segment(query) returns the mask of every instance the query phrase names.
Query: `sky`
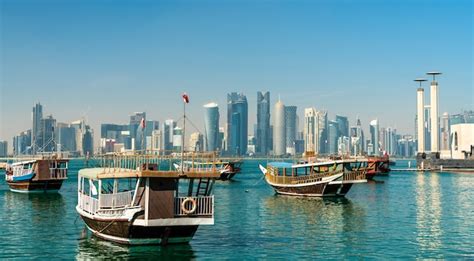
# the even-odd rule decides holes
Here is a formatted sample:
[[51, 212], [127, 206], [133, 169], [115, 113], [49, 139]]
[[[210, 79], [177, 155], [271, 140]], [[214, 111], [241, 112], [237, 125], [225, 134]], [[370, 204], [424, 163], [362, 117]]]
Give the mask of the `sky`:
[[[34, 103], [41, 102], [45, 116], [51, 114], [60, 122], [70, 122], [84, 117], [94, 129], [96, 138], [100, 136], [100, 123], [127, 123], [132, 112], [145, 111], [148, 119], [163, 121], [169, 118], [178, 119], [182, 113], [182, 92], [189, 93], [188, 117], [202, 130], [204, 114], [203, 105], [211, 101], [218, 102], [221, 116], [221, 126], [226, 126], [226, 94], [233, 91], [247, 94], [249, 105], [249, 133], [253, 133], [253, 124], [256, 119], [256, 91], [270, 91], [272, 106], [280, 97], [285, 105], [296, 105], [301, 119], [305, 107], [328, 111], [331, 120], [336, 114], [348, 116], [352, 126], [358, 116], [365, 127], [373, 119], [379, 119], [381, 127], [393, 127], [403, 134], [413, 134], [416, 109], [416, 84], [413, 79], [426, 76], [425, 72], [437, 70], [443, 73], [439, 78], [440, 112], [456, 113], [474, 108], [473, 61], [473, 3], [469, 0], [393, 0], [235, 1], [167, 1], [55, 0], [0, 0], [0, 138], [11, 143], [13, 136], [32, 127], [31, 113]], [[425, 84], [425, 93], [429, 94], [428, 88]]]

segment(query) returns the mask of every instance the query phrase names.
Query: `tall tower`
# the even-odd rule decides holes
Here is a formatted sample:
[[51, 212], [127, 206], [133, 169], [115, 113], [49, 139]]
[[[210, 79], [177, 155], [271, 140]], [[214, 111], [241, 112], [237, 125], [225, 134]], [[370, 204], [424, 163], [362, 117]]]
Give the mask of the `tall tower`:
[[433, 81], [431, 82], [430, 91], [431, 118], [431, 152], [438, 152], [439, 150], [439, 113], [438, 102], [439, 104], [438, 95], [438, 84], [435, 79], [436, 75], [440, 75], [442, 73], [438, 72], [428, 72], [427, 75], [431, 75], [433, 77]]
[[36, 153], [43, 145], [42, 136], [40, 132], [41, 132], [41, 121], [43, 118], [43, 109], [42, 105], [38, 102], [33, 108], [32, 117], [32, 122], [33, 126], [32, 127], [31, 144], [33, 152], [33, 154], [37, 154]]
[[205, 137], [206, 151], [216, 151], [221, 149], [218, 147], [219, 127], [219, 115], [218, 104], [212, 102], [204, 105], [205, 111]]
[[242, 93], [238, 94], [238, 93], [233, 92], [227, 95], [227, 146], [228, 152], [232, 155], [244, 155], [247, 153], [248, 137], [248, 105], [246, 96]]
[[304, 111], [305, 122], [304, 123], [304, 144], [305, 152], [310, 152], [317, 153], [319, 150], [317, 133], [318, 119], [316, 110], [313, 108], [306, 108]]
[[259, 91], [257, 94], [257, 119], [256, 130], [256, 153], [260, 155], [267, 155], [270, 148], [271, 139], [270, 134], [270, 92], [263, 93]]
[[425, 79], [418, 78], [413, 81], [419, 82], [419, 87], [417, 90], [417, 126], [418, 148], [418, 153], [423, 153], [425, 152], [425, 148], [424, 117], [424, 90], [422, 87], [422, 82], [427, 81], [426, 79]]
[[285, 112], [285, 107], [283, 103], [279, 100], [275, 105], [274, 110], [274, 134], [273, 147], [274, 155], [279, 156], [284, 155], [286, 152], [286, 135]]

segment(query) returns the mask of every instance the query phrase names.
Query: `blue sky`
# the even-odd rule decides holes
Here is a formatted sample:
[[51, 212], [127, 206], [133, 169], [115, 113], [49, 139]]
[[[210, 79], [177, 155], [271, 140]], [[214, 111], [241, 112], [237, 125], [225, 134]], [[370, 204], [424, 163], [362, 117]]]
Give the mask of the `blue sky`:
[[225, 121], [227, 93], [233, 91], [246, 93], [249, 101], [250, 134], [256, 117], [256, 91], [271, 90], [273, 104], [280, 95], [285, 105], [297, 105], [300, 117], [304, 108], [312, 106], [329, 111], [330, 117], [340, 114], [349, 116], [352, 125], [358, 115], [366, 126], [370, 119], [378, 118], [382, 126], [397, 128], [402, 133], [413, 133], [417, 85], [412, 80], [431, 70], [443, 71], [440, 79], [440, 111], [454, 113], [474, 108], [473, 79], [473, 5], [471, 1], [390, 1], [183, 1], [48, 1], [0, 0], [0, 64], [1, 68], [0, 83], [0, 139], [11, 141], [12, 136], [31, 127], [31, 108], [39, 100], [44, 106], [45, 114], [52, 114], [59, 122], [67, 122], [86, 117], [99, 136], [101, 122], [125, 123], [133, 111], [147, 111], [147, 118], [163, 121], [168, 118], [178, 118], [182, 111], [180, 95], [184, 90], [191, 96], [190, 117], [200, 128], [203, 121], [202, 105], [210, 101], [219, 103], [222, 127]]

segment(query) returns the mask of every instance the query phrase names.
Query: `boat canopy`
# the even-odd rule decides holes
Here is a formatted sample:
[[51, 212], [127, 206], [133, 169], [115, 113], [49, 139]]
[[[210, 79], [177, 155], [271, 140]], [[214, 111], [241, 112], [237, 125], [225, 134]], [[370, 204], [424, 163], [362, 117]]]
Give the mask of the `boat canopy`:
[[99, 179], [122, 178], [134, 178], [145, 177], [168, 178], [220, 178], [220, 172], [216, 170], [212, 172], [185, 171], [183, 174], [181, 171], [143, 170], [137, 170], [121, 168], [89, 168], [87, 169], [82, 169], [79, 171], [79, 175], [86, 178], [95, 180]]
[[266, 165], [270, 165], [277, 168], [291, 168], [293, 167], [293, 163], [285, 162], [270, 162]]

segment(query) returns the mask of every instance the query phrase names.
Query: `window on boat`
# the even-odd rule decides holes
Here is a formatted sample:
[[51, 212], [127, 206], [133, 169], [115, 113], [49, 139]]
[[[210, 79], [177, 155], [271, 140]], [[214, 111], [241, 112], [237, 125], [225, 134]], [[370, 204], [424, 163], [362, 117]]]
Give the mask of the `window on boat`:
[[58, 168], [62, 169], [66, 169], [67, 167], [67, 162], [58, 162]]
[[137, 178], [123, 178], [119, 179], [102, 179], [101, 182], [101, 194], [110, 194], [114, 193], [114, 186], [117, 186], [116, 191], [117, 193], [129, 191], [134, 191], [136, 186]]

